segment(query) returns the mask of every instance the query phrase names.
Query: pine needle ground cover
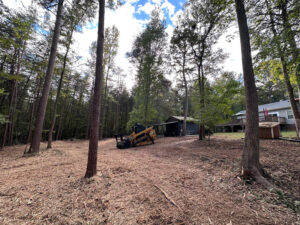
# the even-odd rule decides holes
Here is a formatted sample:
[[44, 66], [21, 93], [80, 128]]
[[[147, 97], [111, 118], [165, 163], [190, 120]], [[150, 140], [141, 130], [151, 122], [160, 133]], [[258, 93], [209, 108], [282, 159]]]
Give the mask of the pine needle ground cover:
[[[243, 181], [239, 178], [240, 170], [240, 157], [243, 146], [242, 140], [219, 137], [212, 137], [210, 145], [207, 141], [198, 142], [197, 137], [190, 136], [182, 138], [160, 138], [152, 145], [124, 150], [115, 149], [115, 139], [109, 139], [99, 142], [98, 171], [97, 176], [91, 179], [83, 179], [86, 166], [88, 141], [58, 141], [53, 143], [53, 150], [43, 150], [39, 155], [28, 157], [22, 157], [25, 147], [21, 145], [7, 148], [0, 152], [0, 224], [299, 224], [300, 218], [300, 144], [277, 140], [261, 140], [261, 162], [265, 169], [271, 176], [270, 181], [277, 185], [282, 191], [275, 193], [271, 193], [263, 189], [253, 181]], [[42, 148], [46, 149], [46, 144], [42, 143]]]

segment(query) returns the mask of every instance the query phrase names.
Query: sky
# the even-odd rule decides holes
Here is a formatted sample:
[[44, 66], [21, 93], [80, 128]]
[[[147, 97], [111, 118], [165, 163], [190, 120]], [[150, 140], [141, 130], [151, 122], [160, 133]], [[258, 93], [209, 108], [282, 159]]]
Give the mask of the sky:
[[[120, 32], [118, 53], [115, 62], [118, 67], [122, 68], [126, 77], [125, 83], [129, 90], [134, 85], [135, 73], [135, 67], [130, 63], [126, 57], [126, 53], [131, 51], [134, 40], [138, 34], [142, 31], [149, 20], [151, 11], [157, 7], [162, 9], [161, 15], [165, 18], [167, 27], [166, 30], [170, 38], [172, 34], [177, 17], [182, 11], [182, 7], [185, 1], [186, 0], [125, 0], [125, 2], [122, 6], [115, 10], [106, 9], [105, 16], [105, 27], [110, 27], [114, 25], [118, 28]], [[240, 43], [237, 31], [237, 26], [233, 25], [220, 39], [216, 47], [221, 48], [230, 55], [223, 65], [224, 70], [236, 72], [238, 74], [242, 73]], [[95, 19], [82, 28], [82, 33], [75, 33], [74, 38], [75, 41], [72, 47], [75, 52], [82, 57], [80, 64], [80, 69], [85, 70], [84, 65], [86, 60], [90, 57], [89, 50], [91, 43], [97, 40], [97, 21], [98, 15], [95, 15]], [[3, 0], [4, 4], [11, 8], [22, 10], [24, 8], [30, 6], [32, 0]], [[235, 38], [229, 42], [225, 41], [228, 34], [234, 34]], [[175, 82], [175, 75], [167, 77]], [[71, 1], [70, 0], [66, 0], [65, 2]]]

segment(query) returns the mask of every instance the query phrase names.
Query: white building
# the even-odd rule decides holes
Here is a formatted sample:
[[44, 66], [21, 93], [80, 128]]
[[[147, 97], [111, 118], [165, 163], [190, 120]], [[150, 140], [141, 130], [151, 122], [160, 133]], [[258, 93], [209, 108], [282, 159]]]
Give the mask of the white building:
[[[279, 122], [281, 127], [281, 128], [285, 128], [290, 129], [295, 128], [294, 121], [294, 119], [291, 107], [290, 102], [289, 100], [282, 100], [282, 101], [261, 105], [259, 105], [258, 110], [259, 108], [259, 113], [260, 121], [270, 121]], [[243, 120], [246, 116], [245, 117], [246, 111], [244, 110], [235, 114], [237, 118]], [[298, 100], [297, 99], [297, 104], [299, 112], [300, 112], [300, 105]], [[267, 114], [268, 116], [265, 115]]]

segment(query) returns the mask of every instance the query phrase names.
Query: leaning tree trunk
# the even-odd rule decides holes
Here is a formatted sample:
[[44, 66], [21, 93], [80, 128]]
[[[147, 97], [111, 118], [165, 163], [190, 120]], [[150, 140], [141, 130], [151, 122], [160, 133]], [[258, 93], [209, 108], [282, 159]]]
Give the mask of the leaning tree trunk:
[[[29, 123], [28, 135], [26, 144], [31, 143], [32, 139], [32, 132], [33, 126], [34, 116], [36, 113], [36, 107], [38, 103], [40, 92], [40, 91], [42, 84], [42, 78], [37, 78], [36, 87], [34, 91], [33, 98], [31, 106], [31, 110], [30, 114]], [[27, 150], [28, 149], [25, 149], [25, 153]]]
[[258, 99], [253, 68], [251, 52], [250, 39], [246, 15], [244, 4], [244, 0], [235, 0], [235, 4], [239, 29], [241, 46], [244, 80], [246, 99], [246, 125], [244, 147], [242, 157], [242, 174], [244, 178], [251, 177], [255, 178], [261, 184], [268, 188], [273, 186], [261, 175], [262, 171], [259, 160], [259, 138], [258, 134], [259, 130], [258, 124], [259, 120], [258, 107]]
[[44, 121], [47, 104], [50, 88], [50, 86], [53, 74], [55, 62], [57, 47], [59, 37], [60, 33], [60, 27], [64, 0], [59, 0], [58, 5], [55, 25], [53, 37], [52, 42], [50, 55], [47, 69], [45, 79], [42, 95], [39, 106], [38, 110], [36, 123], [32, 140], [30, 148], [28, 152], [29, 153], [38, 153], [39, 151], [43, 125]]
[[95, 83], [93, 99], [92, 112], [92, 121], [90, 135], [89, 147], [87, 167], [85, 175], [86, 179], [95, 175], [97, 171], [97, 155], [99, 134], [99, 123], [101, 99], [101, 94], [103, 79], [103, 59], [104, 37], [104, 24], [105, 4], [105, 0], [99, 0], [99, 12], [98, 29], [97, 52], [96, 70], [95, 79]]
[[[300, 138], [300, 117], [299, 110], [298, 110], [294, 94], [294, 91], [290, 81], [290, 77], [288, 73], [287, 64], [284, 54], [279, 42], [276, 42], [276, 46], [279, 57], [281, 61], [282, 69], [284, 75], [284, 79], [285, 81], [292, 110], [295, 122], [295, 125], [298, 138]], [[275, 39], [277, 39], [278, 38], [278, 34], [275, 28], [275, 23], [273, 13], [271, 10], [268, 0], [265, 0], [266, 5], [270, 19], [272, 33], [273, 33]]]
[[281, 2], [281, 9], [282, 11], [281, 16], [283, 21], [284, 31], [286, 35], [285, 35], [287, 39], [291, 49], [292, 53], [293, 60], [295, 68], [295, 75], [298, 89], [299, 99], [299, 104], [300, 102], [300, 62], [299, 55], [300, 50], [297, 46], [295, 38], [295, 32], [292, 31], [292, 27], [288, 17], [287, 8], [288, 1], [286, 0], [282, 1]]
[[48, 135], [48, 140], [47, 149], [52, 148], [53, 131], [55, 126], [58, 103], [63, 82], [67, 60], [68, 55], [71, 43], [72, 38], [73, 30], [71, 32], [70, 39], [67, 46], [66, 52], [64, 56], [63, 63], [63, 67], [62, 69], [60, 78], [59, 83], [57, 90], [56, 98], [53, 111], [52, 120]]

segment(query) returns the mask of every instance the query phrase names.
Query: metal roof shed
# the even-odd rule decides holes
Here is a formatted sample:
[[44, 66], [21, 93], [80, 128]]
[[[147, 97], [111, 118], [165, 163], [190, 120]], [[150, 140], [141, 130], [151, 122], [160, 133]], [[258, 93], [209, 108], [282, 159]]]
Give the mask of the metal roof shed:
[[[184, 117], [178, 116], [170, 116], [166, 121], [166, 129], [165, 136], [182, 136], [182, 132]], [[199, 127], [197, 123], [198, 122], [196, 119], [189, 117], [187, 117], [186, 120], [187, 120], [186, 127], [186, 134], [189, 135], [194, 135], [199, 133]]]

